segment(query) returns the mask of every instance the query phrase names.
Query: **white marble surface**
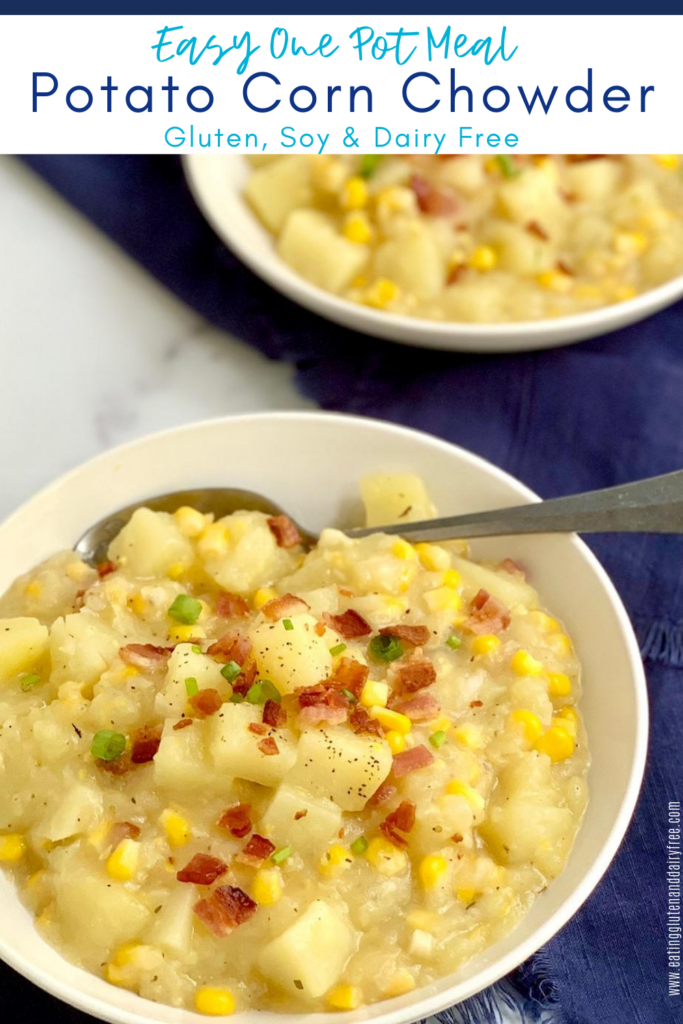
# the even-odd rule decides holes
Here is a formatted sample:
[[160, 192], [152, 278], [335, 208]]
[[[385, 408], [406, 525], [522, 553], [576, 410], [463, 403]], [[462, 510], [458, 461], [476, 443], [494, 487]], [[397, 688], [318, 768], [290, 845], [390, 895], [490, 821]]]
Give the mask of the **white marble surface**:
[[169, 293], [22, 164], [11, 157], [0, 157], [0, 428], [0, 518], [57, 475], [102, 450], [153, 431], [207, 417], [267, 409], [302, 408], [309, 404], [296, 392], [289, 367], [270, 362], [228, 334], [211, 327]]

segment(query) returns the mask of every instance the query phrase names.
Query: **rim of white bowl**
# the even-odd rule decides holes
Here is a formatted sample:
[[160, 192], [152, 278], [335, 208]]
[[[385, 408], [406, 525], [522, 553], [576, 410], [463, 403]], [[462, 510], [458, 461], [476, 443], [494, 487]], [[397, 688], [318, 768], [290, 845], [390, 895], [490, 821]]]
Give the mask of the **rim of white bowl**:
[[[408, 995], [373, 1004], [364, 1009], [383, 1008], [372, 1018], [373, 1024], [408, 1024], [439, 1012], [476, 994], [503, 978], [553, 938], [575, 914], [597, 886], [615, 856], [632, 818], [644, 775], [648, 741], [649, 713], [645, 672], [632, 625], [617, 590], [596, 556], [575, 533], [567, 537], [582, 554], [602, 584], [620, 624], [633, 674], [636, 709], [634, 756], [625, 793], [613, 826], [599, 854], [579, 884], [549, 918], [536, 929], [532, 935], [504, 956], [457, 984], [459, 993], [455, 999], [448, 990], [421, 998], [419, 988]], [[288, 419], [314, 423], [322, 418], [343, 424], [351, 420], [373, 429], [419, 437], [428, 444], [447, 451], [454, 449], [462, 459], [515, 488], [531, 502], [541, 500], [537, 494], [510, 474], [472, 452], [425, 432], [368, 417], [320, 411], [278, 411], [212, 418], [166, 429], [109, 449], [62, 474], [23, 503], [0, 523], [0, 530], [21, 516], [28, 506], [83, 472], [114, 456], [120, 456], [151, 441], [181, 433], [192, 432], [222, 423]], [[155, 1002], [138, 997], [141, 1011], [113, 1007], [103, 999], [79, 991], [37, 968], [26, 958], [13, 950], [4, 935], [0, 934], [0, 958], [40, 988], [70, 1005], [113, 1024], [153, 1024]], [[234, 1021], [252, 1021], [260, 1011], [247, 1010], [234, 1015]], [[308, 1015], [314, 1024], [332, 1019], [332, 1013], [315, 1012]], [[184, 1016], [193, 1023], [207, 1020], [203, 1015], [186, 1010]], [[333, 1014], [337, 1019], [358, 1018], [356, 1010]], [[281, 1014], [284, 1022], [289, 1015]]]
[[[205, 188], [196, 171], [197, 162], [211, 157], [195, 154], [182, 156], [182, 164], [190, 190], [202, 214], [216, 233], [241, 261], [259, 277], [286, 297], [294, 300], [310, 311], [339, 324], [379, 338], [406, 345], [439, 350], [497, 354], [559, 347], [607, 334], [641, 320], [672, 304], [683, 296], [683, 274], [623, 302], [561, 317], [501, 324], [472, 324], [456, 321], [437, 321], [380, 311], [343, 299], [308, 282], [282, 261], [273, 245], [270, 259], [266, 262], [252, 252], [252, 247], [214, 212], [213, 192]], [[248, 209], [240, 195], [237, 200]]]

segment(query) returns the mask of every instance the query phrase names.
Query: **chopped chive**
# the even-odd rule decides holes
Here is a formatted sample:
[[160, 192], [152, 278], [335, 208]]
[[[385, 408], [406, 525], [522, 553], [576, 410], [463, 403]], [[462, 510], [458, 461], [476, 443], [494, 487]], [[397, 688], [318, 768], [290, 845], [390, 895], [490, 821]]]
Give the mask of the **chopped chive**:
[[283, 625], [285, 630], [289, 631], [293, 630], [294, 627], [292, 622], [291, 619], [283, 619]]
[[99, 730], [93, 737], [91, 745], [91, 754], [95, 757], [102, 760], [109, 761], [117, 759], [124, 751], [126, 747], [126, 739], [123, 734], [109, 730]]
[[431, 735], [429, 738], [429, 742], [438, 750], [445, 742], [447, 738], [446, 732], [439, 730]]
[[234, 693], [228, 698], [229, 702], [237, 704], [244, 702], [244, 696], [239, 693]]
[[341, 689], [341, 693], [349, 699], [352, 703], [356, 703], [357, 699], [354, 693], [347, 689]]
[[330, 653], [332, 657], [336, 657], [343, 653], [347, 649], [347, 645], [344, 643], [340, 643], [330, 648]]
[[25, 675], [21, 681], [21, 689], [23, 692], [27, 692], [42, 682], [41, 676], [32, 672], [32, 674]]
[[367, 840], [364, 836], [359, 836], [350, 846], [350, 850], [356, 855], [362, 855], [368, 848], [369, 844]]
[[279, 703], [281, 702], [281, 694], [270, 680], [259, 680], [250, 687], [246, 694], [246, 699], [249, 703], [256, 704], [265, 704], [269, 699]]
[[271, 860], [276, 864], [280, 864], [287, 860], [291, 856], [292, 852], [291, 846], [286, 846], [278, 849], [271, 855]]
[[230, 660], [221, 670], [221, 674], [228, 682], [232, 683], [242, 672], [242, 668], [237, 662]]
[[518, 176], [520, 172], [519, 170], [515, 168], [514, 164], [510, 156], [505, 154], [501, 154], [496, 157], [496, 159], [503, 174], [507, 178], [512, 178]]
[[180, 594], [174, 600], [168, 610], [169, 617], [180, 624], [192, 625], [196, 623], [202, 611], [202, 605], [200, 601], [186, 594]]
[[454, 650], [456, 650], [462, 645], [462, 641], [457, 635], [453, 634], [448, 638], [446, 642], [448, 646]]
[[391, 662], [402, 656], [403, 652], [403, 645], [401, 640], [396, 637], [379, 635], [375, 637], [370, 641], [369, 648], [369, 652], [373, 660], [380, 662]]
[[194, 677], [189, 677], [185, 679], [185, 686], [187, 694], [190, 697], [196, 695], [199, 691], [198, 680]]
[[194, 644], [196, 645], [192, 645], [192, 652], [196, 654], [203, 654], [202, 649], [200, 645]]
[[361, 177], [366, 178], [372, 177], [376, 171], [382, 159], [382, 154], [366, 154], [361, 157], [360, 171], [359, 172]]

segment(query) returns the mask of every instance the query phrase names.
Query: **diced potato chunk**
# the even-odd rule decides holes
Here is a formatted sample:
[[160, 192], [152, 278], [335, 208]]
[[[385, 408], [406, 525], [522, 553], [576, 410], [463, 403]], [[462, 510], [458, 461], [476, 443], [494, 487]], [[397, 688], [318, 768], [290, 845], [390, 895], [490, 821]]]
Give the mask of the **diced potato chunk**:
[[322, 900], [315, 900], [297, 920], [280, 935], [265, 946], [259, 958], [259, 967], [265, 976], [293, 995], [299, 997], [318, 998], [331, 988], [339, 978], [349, 957], [355, 949], [355, 933], [332, 905]]
[[501, 574], [469, 560], [453, 556], [452, 565], [461, 575], [466, 594], [469, 598], [481, 589], [485, 589], [490, 594], [504, 603], [509, 609], [521, 605], [529, 609], [534, 609], [538, 607], [538, 596], [534, 588], [522, 579], [511, 574]]
[[272, 623], [266, 622], [252, 629], [249, 634], [260, 675], [272, 681], [282, 693], [292, 693], [296, 688], [314, 685], [330, 675], [332, 662], [327, 643], [315, 631], [316, 619], [307, 613], [290, 616], [291, 629], [285, 629], [282, 621]]
[[269, 786], [276, 786], [296, 762], [296, 745], [291, 734], [282, 729], [269, 731], [275, 740], [280, 753], [269, 755], [263, 753], [258, 746], [267, 736], [253, 733], [249, 728], [250, 723], [260, 722], [262, 718], [262, 707], [249, 704], [233, 704], [227, 703], [211, 721], [210, 749], [216, 768], [227, 775]]
[[433, 518], [436, 514], [436, 510], [428, 495], [423, 481], [415, 474], [380, 474], [364, 477], [361, 481], [361, 492], [366, 514], [366, 526], [371, 527], [417, 521]]
[[249, 177], [245, 191], [247, 198], [261, 219], [270, 231], [277, 234], [281, 231], [289, 214], [298, 208], [309, 204], [312, 198], [311, 179], [311, 159], [305, 155], [299, 155], [276, 160], [257, 170]]
[[189, 678], [196, 679], [199, 689], [214, 688], [226, 697], [230, 694], [230, 688], [221, 673], [221, 665], [205, 654], [194, 651], [192, 644], [182, 643], [175, 648], [169, 660], [163, 691], [156, 697], [156, 707], [159, 712], [167, 716], [178, 717], [183, 713], [187, 700], [187, 692], [185, 681]]
[[42, 831], [46, 838], [54, 843], [85, 832], [93, 827], [99, 819], [102, 813], [102, 794], [93, 787], [82, 784], [75, 784], [66, 790], [61, 799], [60, 805], [46, 824]]
[[366, 803], [390, 772], [392, 764], [392, 754], [386, 741], [361, 734], [356, 734], [344, 727], [305, 731], [300, 738], [297, 762], [288, 781], [304, 788], [317, 795], [326, 796], [345, 811], [358, 811], [363, 809]]
[[295, 849], [314, 855], [338, 835], [342, 822], [342, 813], [340, 808], [333, 802], [323, 797], [314, 797], [308, 791], [284, 782], [278, 789], [261, 819], [261, 828], [264, 834], [279, 846], [290, 845]]
[[174, 517], [168, 513], [154, 512], [145, 508], [137, 510], [109, 547], [109, 557], [135, 575], [143, 577], [156, 577], [166, 575], [171, 567], [177, 565], [190, 565], [194, 559], [193, 546], [180, 530]]
[[88, 685], [96, 683], [118, 653], [121, 639], [86, 608], [77, 613], [70, 614], [55, 621], [50, 634], [50, 651], [52, 663], [51, 680], [58, 684], [67, 681], [72, 681]]
[[181, 885], [170, 895], [155, 918], [149, 933], [149, 941], [183, 960], [191, 949], [193, 925], [193, 907], [197, 900], [197, 893], [193, 885]]
[[168, 720], [165, 726], [160, 745], [153, 763], [154, 781], [156, 786], [181, 792], [207, 788], [207, 785], [215, 779], [215, 771], [206, 755], [205, 746], [205, 723], [196, 721], [189, 727], [174, 731], [172, 721]]
[[566, 170], [568, 187], [579, 199], [594, 202], [602, 202], [613, 196], [619, 186], [622, 170], [617, 161], [609, 158], [581, 162], [568, 166]]
[[208, 528], [198, 542], [197, 550], [207, 572], [221, 587], [233, 593], [244, 594], [267, 585], [293, 569], [296, 560], [291, 552], [279, 547], [273, 534], [267, 524], [267, 516], [257, 512], [238, 512], [219, 520]]
[[517, 223], [524, 224], [535, 221], [548, 231], [552, 231], [555, 225], [566, 220], [566, 206], [552, 178], [539, 169], [528, 169], [524, 173], [503, 182], [499, 189], [500, 204], [505, 213]]
[[0, 684], [11, 680], [19, 674], [32, 668], [47, 650], [49, 634], [47, 627], [41, 625], [37, 619], [25, 617], [26, 618], [0, 619]]
[[81, 868], [55, 875], [55, 888], [57, 912], [64, 934], [69, 935], [78, 949], [86, 955], [90, 955], [93, 947], [106, 953], [137, 936], [148, 919], [150, 912], [137, 897], [123, 885], [111, 884], [107, 876], [95, 877]]
[[367, 259], [367, 247], [350, 241], [337, 233], [333, 224], [325, 215], [317, 211], [300, 209], [290, 214], [278, 243], [278, 250], [283, 260], [311, 283], [334, 293], [338, 293], [349, 286], [354, 277], [359, 274]]

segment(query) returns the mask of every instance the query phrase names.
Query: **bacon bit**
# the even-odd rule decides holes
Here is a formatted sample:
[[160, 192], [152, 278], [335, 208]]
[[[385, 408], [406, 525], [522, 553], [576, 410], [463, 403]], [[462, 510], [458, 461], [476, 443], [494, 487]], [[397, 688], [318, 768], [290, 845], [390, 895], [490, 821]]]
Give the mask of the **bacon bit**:
[[427, 748], [422, 745], [418, 745], [393, 756], [393, 773], [396, 778], [400, 778], [416, 770], [427, 767], [434, 762], [434, 756]]
[[251, 816], [251, 805], [247, 803], [238, 803], [225, 811], [218, 822], [218, 826], [227, 830], [234, 836], [238, 838], [242, 838], [248, 834], [252, 829]]
[[331, 686], [339, 690], [349, 690], [358, 700], [369, 675], [369, 668], [352, 658], [342, 657], [339, 662], [332, 677], [328, 681]]
[[264, 724], [272, 728], [281, 728], [285, 726], [287, 722], [287, 714], [282, 705], [273, 700], [267, 700], [263, 709], [262, 720]]
[[396, 787], [385, 779], [380, 785], [368, 802], [368, 806], [380, 806], [393, 798], [397, 791]]
[[217, 598], [216, 607], [216, 612], [220, 617], [228, 619], [237, 618], [244, 618], [249, 616], [250, 610], [246, 600], [240, 596], [226, 591], [222, 591]]
[[158, 750], [161, 742], [162, 726], [158, 725], [155, 726], [145, 726], [137, 730], [133, 740], [131, 752], [131, 762], [134, 764], [144, 764], [152, 761]]
[[566, 159], [568, 163], [578, 163], [601, 159], [605, 158], [606, 155], [567, 155]]
[[116, 847], [125, 838], [136, 839], [140, 836], [141, 830], [139, 826], [133, 823], [127, 822], [118, 822], [113, 825], [110, 830], [107, 839], [109, 845]]
[[235, 679], [232, 685], [233, 693], [245, 696], [248, 691], [257, 678], [258, 672], [256, 662], [250, 658], [243, 664], [241, 674]]
[[307, 816], [308, 811], [306, 810], [300, 810], [295, 813], [294, 818], [295, 821], [301, 820], [303, 818]]
[[296, 547], [302, 543], [301, 537], [296, 526], [288, 516], [283, 514], [275, 517], [271, 517], [267, 519], [267, 524], [275, 538], [279, 547], [286, 548]]
[[480, 589], [471, 602], [470, 606], [471, 616], [463, 623], [464, 627], [473, 633], [481, 635], [500, 632], [508, 627], [511, 621], [509, 611], [502, 602], [491, 596], [485, 589]]
[[522, 579], [526, 579], [525, 571], [523, 567], [516, 561], [510, 558], [506, 558], [500, 562], [500, 568], [504, 571], [510, 574], [518, 577]]
[[332, 628], [342, 636], [346, 640], [353, 639], [371, 634], [372, 630], [370, 626], [364, 618], [358, 613], [352, 609], [350, 609], [339, 615], [332, 615], [328, 613], [323, 613], [323, 618], [326, 624]]
[[317, 622], [315, 626], [315, 634], [321, 637], [325, 635], [326, 629], [326, 625], [322, 622]]
[[182, 719], [175, 723], [172, 727], [174, 731], [178, 731], [183, 729], [193, 724], [194, 719], [190, 717]]
[[463, 841], [463, 837], [460, 833], [455, 833], [451, 836], [451, 840], [455, 843], [459, 843]]
[[338, 589], [339, 594], [347, 598], [353, 598], [354, 596], [353, 591], [343, 588], [339, 586]]
[[372, 718], [364, 708], [360, 706], [355, 706], [351, 712], [349, 720], [352, 728], [355, 733], [365, 732], [379, 736], [382, 736], [380, 724], [376, 719]]
[[230, 933], [237, 927], [252, 917], [257, 908], [257, 904], [245, 893], [241, 889], [227, 885], [216, 888], [208, 897], [199, 901], [194, 907], [194, 912], [216, 937], [222, 937]]
[[149, 644], [129, 644], [119, 649], [119, 656], [124, 663], [146, 670], [155, 670], [165, 667], [174, 648], [172, 646], [166, 647]]
[[427, 626], [421, 625], [393, 625], [395, 626], [384, 627], [379, 630], [380, 635], [395, 637], [415, 647], [422, 647], [429, 641], [431, 634]]
[[348, 712], [347, 707], [336, 707], [325, 704], [320, 704], [313, 706], [307, 706], [301, 709], [297, 717], [298, 721], [301, 726], [316, 726], [326, 723], [329, 725], [339, 725], [346, 721]]
[[316, 706], [325, 703], [328, 693], [328, 689], [322, 682], [309, 687], [303, 687], [296, 690], [295, 693], [300, 707]]
[[483, 706], [483, 702], [480, 700], [474, 700], [470, 702], [469, 706], [472, 708], [480, 707]]
[[455, 284], [467, 271], [466, 263], [454, 264], [449, 270], [446, 281], [447, 285]]
[[206, 653], [218, 661], [224, 663], [234, 661], [243, 667], [251, 652], [252, 646], [250, 640], [238, 632], [231, 631], [226, 633], [210, 646]]
[[267, 726], [261, 723], [253, 722], [248, 725], [249, 731], [250, 731], [258, 735], [265, 735], [267, 732]]
[[436, 681], [436, 671], [431, 661], [423, 657], [419, 657], [397, 666], [396, 675], [399, 686], [408, 692], [413, 693], [432, 684]]
[[280, 752], [276, 742], [272, 736], [268, 736], [262, 740], [257, 744], [258, 749], [266, 756], [278, 755]]
[[189, 703], [193, 709], [201, 717], [208, 717], [214, 714], [222, 707], [223, 701], [219, 691], [213, 688], [206, 688], [201, 690], [189, 698]]
[[117, 566], [112, 560], [105, 560], [97, 565], [96, 570], [100, 579], [104, 578], [117, 570]]
[[574, 276], [574, 272], [572, 268], [563, 260], [557, 260], [556, 263], [556, 269], [562, 273], [568, 276]]
[[200, 853], [196, 853], [184, 868], [176, 873], [177, 881], [202, 885], [210, 885], [225, 873], [229, 867], [222, 860], [211, 855]]
[[542, 226], [535, 221], [531, 221], [524, 227], [527, 232], [544, 241], [548, 240], [549, 236]]
[[455, 214], [460, 204], [454, 191], [446, 186], [434, 186], [418, 175], [413, 175], [410, 180], [410, 185], [416, 197], [420, 211], [430, 216], [447, 216]]
[[281, 597], [275, 598], [264, 605], [261, 610], [266, 619], [272, 622], [278, 621], [285, 617], [304, 613], [310, 611], [310, 606], [302, 599], [290, 594], [286, 594]]
[[413, 828], [415, 821], [415, 804], [409, 800], [404, 800], [380, 825], [380, 829], [393, 844], [400, 847], [407, 847], [408, 843], [406, 836]]
[[240, 863], [255, 867], [259, 867], [269, 858], [276, 848], [275, 844], [266, 838], [255, 833], [249, 840], [243, 849], [237, 855], [235, 859]]
[[414, 722], [428, 720], [436, 717], [440, 710], [440, 703], [430, 694], [424, 693], [410, 699], [391, 704], [391, 710], [394, 710], [404, 715]]

